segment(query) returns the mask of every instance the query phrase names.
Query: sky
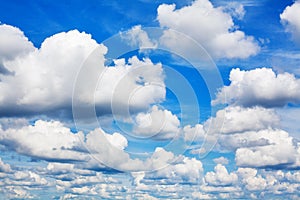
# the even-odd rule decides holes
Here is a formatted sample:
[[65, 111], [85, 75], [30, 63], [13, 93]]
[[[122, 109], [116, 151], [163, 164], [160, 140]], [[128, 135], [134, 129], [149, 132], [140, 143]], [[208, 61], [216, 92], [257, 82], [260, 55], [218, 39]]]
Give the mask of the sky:
[[196, 0], [176, 1], [166, 0], [106, 1], [92, 0], [87, 3], [83, 1], [13, 0], [15, 1], [1, 1], [0, 16], [0, 199], [209, 199], [300, 199], [300, 170], [300, 1], [242, 0]]

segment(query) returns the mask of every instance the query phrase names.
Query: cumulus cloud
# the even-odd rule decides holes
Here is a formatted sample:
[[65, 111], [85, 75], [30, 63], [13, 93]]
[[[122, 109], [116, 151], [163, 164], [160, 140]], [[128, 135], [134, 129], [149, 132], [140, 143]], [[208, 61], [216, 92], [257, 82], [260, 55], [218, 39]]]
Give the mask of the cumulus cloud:
[[153, 106], [150, 112], [148, 113], [140, 113], [136, 116], [135, 121], [134, 132], [136, 136], [151, 138], [159, 140], [171, 139], [177, 136], [178, 136], [180, 130], [179, 125], [180, 127], [180, 122], [177, 117], [177, 116], [171, 113], [170, 111], [166, 110], [162, 110], [157, 107], [158, 106]]
[[[245, 35], [245, 33], [237, 29], [234, 23], [231, 15], [233, 12], [226, 13], [222, 7], [214, 7], [210, 1], [206, 0], [198, 0], [189, 5], [176, 10], [175, 4], [168, 5], [164, 4], [160, 5], [157, 10], [157, 18], [160, 24], [160, 26], [179, 31], [188, 35], [194, 39], [208, 51], [212, 55], [217, 58], [246, 58], [259, 52], [260, 48], [253, 37]], [[171, 32], [166, 29], [160, 41], [165, 45], [170, 48], [180, 49], [188, 52], [193, 53], [193, 49], [182, 40], [180, 36], [171, 31]], [[237, 13], [242, 17], [242, 11], [237, 10], [234, 15]]]
[[130, 111], [139, 110], [146, 110], [150, 105], [164, 100], [166, 92], [165, 87], [163, 69], [161, 63], [155, 64], [148, 58], [141, 60], [134, 56], [128, 60], [127, 64], [125, 59], [120, 59], [114, 60], [115, 66], [113, 67], [106, 67], [102, 73], [95, 91], [95, 97], [86, 91], [84, 86], [82, 89], [83, 94], [87, 94], [86, 97], [93, 98], [86, 101], [91, 102], [95, 98], [96, 105], [104, 110], [113, 106], [114, 113], [120, 113], [125, 112], [129, 109]]
[[219, 92], [216, 99], [211, 103], [216, 104], [221, 103], [225, 103], [247, 107], [253, 106], [257, 105], [267, 107], [278, 107], [283, 106], [289, 103], [293, 103], [296, 104], [300, 103], [300, 80], [296, 78], [293, 74], [288, 73], [284, 73], [276, 74], [272, 69], [264, 68], [259, 68], [247, 71], [238, 69], [231, 70], [229, 79], [231, 82], [229, 86], [224, 86]]
[[237, 183], [238, 179], [238, 176], [234, 173], [228, 173], [228, 172], [224, 165], [218, 164], [214, 167], [215, 172], [210, 172], [206, 173], [205, 177], [205, 181], [210, 185], [217, 186], [229, 186], [234, 184]]
[[287, 6], [283, 12], [283, 13], [280, 14], [280, 18], [283, 25], [285, 25], [286, 31], [291, 33], [293, 38], [296, 42], [300, 44], [300, 5], [300, 1], [295, 1], [291, 6]]
[[138, 25], [133, 27], [128, 31], [126, 32], [121, 34], [121, 37], [130, 43], [131, 46], [135, 46], [141, 49], [150, 48], [156, 48], [157, 46], [157, 42], [150, 39], [147, 32], [143, 30], [141, 25]]
[[62, 123], [55, 121], [45, 122], [47, 121], [37, 120], [34, 125], [25, 126], [21, 128], [12, 128], [4, 130], [0, 129], [0, 143], [4, 145], [9, 149], [13, 150], [21, 154], [28, 155], [33, 157], [40, 158], [47, 160], [84, 160], [85, 158], [84, 154], [74, 149], [82, 149], [82, 141], [84, 141], [84, 136], [82, 132], [74, 134], [68, 128], [64, 127]]
[[190, 158], [182, 156], [175, 156], [172, 152], [168, 152], [161, 148], [157, 148], [153, 154], [150, 159], [146, 160], [145, 164], [151, 166], [149, 167], [157, 170], [150, 171], [146, 173], [144, 179], [158, 178], [164, 180], [162, 181], [169, 184], [182, 183], [196, 183], [202, 178], [203, 168], [201, 161], [194, 158]]
[[[77, 169], [79, 167], [84, 169], [97, 170], [115, 169], [121, 171], [139, 171], [154, 172], [155, 177], [164, 177], [164, 179], [173, 178], [182, 182], [194, 182], [199, 179], [203, 170], [202, 163], [198, 160], [181, 156], [177, 156], [172, 153], [162, 148], [158, 148], [145, 160], [133, 158], [125, 150], [128, 144], [127, 138], [118, 133], [109, 134], [98, 128], [89, 132], [85, 135], [81, 132], [77, 133], [73, 133], [61, 123], [57, 121], [46, 121], [38, 120], [35, 124], [13, 129], [0, 130], [0, 144], [4, 145], [7, 149], [13, 150], [21, 154], [53, 162], [55, 161], [58, 163], [50, 163], [47, 167], [47, 173], [57, 175], [73, 171], [79, 174], [85, 174], [89, 172]], [[6, 164], [1, 165], [5, 171], [10, 170]], [[73, 162], [69, 164], [65, 164], [65, 162]]]
[[199, 141], [203, 140], [206, 135], [206, 133], [202, 124], [197, 124], [193, 127], [190, 125], [188, 125], [183, 128], [184, 140], [187, 141]]
[[193, 141], [197, 142], [202, 141], [207, 137], [211, 139], [215, 137], [219, 137], [221, 135], [228, 135], [238, 133], [242, 133], [248, 131], [257, 131], [266, 129], [270, 127], [280, 127], [280, 120], [274, 110], [268, 109], [261, 107], [244, 108], [239, 106], [228, 106], [223, 109], [218, 111], [215, 117], [210, 118], [202, 124], [197, 124], [192, 128], [189, 124], [183, 128], [184, 137], [185, 141]]
[[242, 20], [246, 12], [244, 8], [243, 3], [237, 2], [229, 2], [224, 6], [223, 7], [224, 12], [228, 13], [233, 17], [239, 20]]
[[246, 189], [250, 191], [264, 190], [267, 186], [267, 182], [262, 176], [257, 174], [257, 170], [252, 168], [239, 168], [237, 171]]
[[0, 27], [0, 75], [3, 74], [8, 74], [12, 75], [14, 72], [9, 69], [5, 67], [5, 62], [13, 59], [16, 57], [20, 57], [25, 55], [29, 52], [31, 52], [35, 50], [35, 49], [33, 45], [24, 34], [21, 30], [16, 27], [4, 24], [1, 24]]
[[297, 151], [297, 146], [295, 145], [292, 137], [290, 137], [288, 133], [282, 130], [273, 130], [270, 129], [257, 132], [250, 132], [238, 135], [238, 134], [229, 139], [229, 140], [223, 141], [223, 143], [231, 141], [231, 145], [239, 147], [236, 151], [236, 163], [238, 166], [255, 167], [273, 167], [292, 168], [296, 166], [297, 159], [300, 155]]
[[[163, 72], [161, 64], [154, 64], [148, 59], [140, 60], [135, 57], [131, 58], [126, 63], [124, 59], [115, 60], [115, 65], [108, 67], [104, 65], [107, 47], [94, 41], [90, 34], [73, 30], [66, 32], [62, 32], [46, 38], [39, 49], [33, 47], [21, 31], [13, 27], [6, 25], [0, 29], [0, 34], [11, 35], [12, 39], [6, 39], [18, 44], [11, 44], [11, 46], [21, 47], [21, 50], [14, 50], [10, 53], [4, 50], [0, 52], [0, 56], [6, 59], [3, 65], [7, 70], [13, 73], [12, 75], [0, 75], [1, 80], [0, 87], [0, 101], [1, 115], [9, 116], [13, 115], [31, 113], [49, 113], [61, 110], [69, 110], [72, 105], [72, 93], [76, 82], [78, 82], [75, 96], [81, 104], [90, 104], [95, 103], [99, 111], [106, 112], [111, 112], [111, 104], [112, 100], [121, 108], [128, 104], [132, 108], [147, 109], [149, 105], [164, 99], [165, 95], [165, 90]], [[82, 74], [83, 78], [76, 79], [79, 70]], [[118, 111], [117, 105], [114, 110]], [[86, 70], [80, 71], [83, 67]]]
[[205, 124], [206, 128], [211, 123], [223, 122], [223, 125], [220, 130], [212, 130], [211, 133], [222, 134], [228, 134], [239, 133], [247, 131], [256, 131], [269, 128], [270, 127], [279, 127], [280, 123], [280, 119], [276, 114], [274, 110], [272, 110], [260, 107], [245, 108], [238, 106], [229, 106], [217, 112], [215, 117], [210, 118]]

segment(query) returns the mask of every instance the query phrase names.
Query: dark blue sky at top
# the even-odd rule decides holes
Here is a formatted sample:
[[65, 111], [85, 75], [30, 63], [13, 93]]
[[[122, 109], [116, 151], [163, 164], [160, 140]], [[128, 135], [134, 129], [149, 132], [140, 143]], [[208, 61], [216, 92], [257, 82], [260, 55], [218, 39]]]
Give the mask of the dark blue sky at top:
[[[42, 0], [29, 0], [25, 2], [21, 0], [16, 0], [12, 1], [1, 1], [0, 12], [0, 18], [2, 23], [13, 25], [18, 27], [25, 32], [25, 35], [38, 47], [45, 38], [59, 32], [77, 29], [92, 34], [93, 38], [100, 42], [122, 30], [126, 30], [135, 25], [141, 24], [144, 26], [159, 26], [156, 17], [156, 11], [158, 6], [163, 3], [168, 4], [175, 3], [177, 8], [190, 4], [190, 0], [185, 1], [157, 0], [153, 1], [147, 0], [142, 0], [138, 1], [134, 0], [123, 1], [119, 0], [106, 1], [96, 0], [83, 1], [79, 0], [70, 1], [64, 0], [60, 1]], [[236, 20], [235, 22], [247, 35], [253, 35], [257, 38], [270, 38], [269, 48], [284, 48], [282, 43], [278, 42], [280, 39], [288, 43], [289, 46], [293, 46], [289, 40], [289, 35], [285, 34], [280, 23], [279, 15], [287, 5], [293, 4], [293, 0], [281, 1], [264, 0], [257, 2], [258, 6], [245, 4], [246, 15], [242, 21]], [[213, 0], [212, 3], [216, 6], [220, 6], [229, 1], [219, 0]]]
[[[25, 35], [37, 46], [39, 46], [45, 38], [59, 32], [75, 29], [89, 33], [93, 35], [93, 38], [100, 42], [112, 35], [118, 33], [119, 31], [126, 30], [134, 25], [141, 24], [145, 26], [157, 26], [158, 24], [156, 20], [156, 10], [159, 5], [163, 3], [173, 3], [174, 1], [167, 0], [165, 1], [137, 1], [133, 0], [123, 1], [103, 1], [99, 0], [81, 1], [77, 0], [73, 1], [69, 1], [65, 0], [61, 1], [41, 0], [42, 1], [29, 0], [25, 2], [21, 0], [17, 0], [15, 1], [2, 1], [0, 8], [0, 18], [2, 23], [13, 25], [18, 27], [25, 32]], [[175, 4], [179, 6], [183, 6], [187, 3], [184, 1], [179, 1]]]

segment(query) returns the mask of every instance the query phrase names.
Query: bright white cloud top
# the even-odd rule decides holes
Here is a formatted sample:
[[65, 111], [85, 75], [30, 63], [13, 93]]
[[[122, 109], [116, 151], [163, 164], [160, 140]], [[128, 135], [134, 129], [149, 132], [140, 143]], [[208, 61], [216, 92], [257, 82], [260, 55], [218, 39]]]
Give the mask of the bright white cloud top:
[[286, 31], [290, 32], [292, 34], [293, 38], [296, 42], [300, 43], [300, 13], [300, 1], [295, 1], [295, 2], [293, 5], [289, 6], [286, 7], [282, 14], [280, 14], [280, 18], [283, 24], [286, 25]]
[[[194, 39], [200, 44], [212, 55], [217, 58], [245, 58], [258, 53], [260, 49], [252, 36], [246, 36], [244, 32], [239, 30], [235, 30], [235, 26], [231, 15], [223, 11], [221, 7], [216, 8], [207, 0], [196, 0], [191, 5], [178, 9], [175, 8], [175, 4], [170, 5], [164, 4], [159, 6], [157, 10], [157, 18], [160, 24], [160, 26], [165, 27], [179, 31], [188, 35]], [[193, 49], [189, 49], [189, 45], [184, 41], [182, 41], [173, 34], [167, 30], [165, 31], [161, 39], [167, 47], [178, 48], [178, 45], [185, 48], [182, 50], [193, 53]]]

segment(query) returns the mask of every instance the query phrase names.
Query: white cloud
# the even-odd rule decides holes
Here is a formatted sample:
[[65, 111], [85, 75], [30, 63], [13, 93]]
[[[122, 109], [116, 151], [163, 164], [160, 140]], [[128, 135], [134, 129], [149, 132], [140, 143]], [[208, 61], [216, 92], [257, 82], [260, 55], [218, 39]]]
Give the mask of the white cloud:
[[257, 174], [257, 170], [252, 168], [238, 168], [237, 172], [240, 178], [246, 189], [250, 191], [263, 190], [267, 187], [267, 182], [262, 176]]
[[300, 1], [295, 1], [291, 6], [287, 6], [284, 11], [280, 15], [281, 22], [285, 25], [286, 29], [287, 32], [291, 32], [294, 40], [299, 43], [300, 43], [300, 13]]
[[14, 72], [7, 68], [4, 68], [4, 63], [17, 57], [23, 56], [29, 52], [31, 52], [35, 50], [34, 46], [33, 45], [24, 34], [21, 30], [16, 27], [4, 24], [1, 24], [0, 27], [0, 76], [2, 72], [3, 73], [5, 74], [9, 73], [13, 73]]
[[162, 179], [162, 181], [169, 184], [182, 183], [196, 183], [201, 180], [203, 171], [202, 162], [194, 158], [190, 158], [182, 156], [174, 156], [174, 153], [168, 152], [161, 148], [157, 148], [151, 158], [146, 161], [145, 164], [150, 166], [150, 169], [156, 169], [145, 174], [145, 178], [157, 178]]
[[200, 141], [204, 139], [206, 135], [206, 133], [202, 124], [197, 124], [193, 127], [190, 125], [188, 125], [183, 128], [184, 140], [187, 141]]
[[48, 163], [47, 167], [46, 168], [48, 173], [55, 174], [65, 174], [69, 172], [74, 171], [74, 164], [66, 163]]
[[244, 8], [243, 3], [237, 2], [229, 2], [224, 6], [223, 7], [223, 11], [230, 14], [231, 16], [240, 20], [242, 20], [246, 12]]
[[161, 63], [155, 64], [148, 58], [140, 60], [135, 56], [129, 59], [127, 64], [124, 59], [114, 60], [115, 66], [113, 67], [106, 67], [101, 75], [95, 93], [95, 97], [87, 92], [84, 86], [82, 91], [87, 94], [86, 96], [91, 99], [86, 101], [91, 102], [95, 98], [96, 105], [104, 108], [105, 109], [109, 108], [113, 105], [114, 113], [127, 112], [129, 107], [131, 111], [138, 108], [146, 110], [151, 104], [159, 102], [165, 98], [165, 89], [163, 69]]
[[84, 136], [82, 132], [74, 134], [67, 128], [63, 126], [60, 122], [55, 121], [45, 122], [47, 121], [37, 120], [34, 125], [25, 126], [21, 128], [12, 128], [4, 130], [0, 129], [0, 143], [6, 146], [10, 149], [14, 150], [19, 153], [31, 156], [48, 160], [84, 160], [85, 158], [84, 154], [76, 151], [75, 148], [82, 149], [82, 141], [84, 141]]
[[156, 41], [152, 41], [149, 37], [146, 31], [142, 30], [142, 29], [141, 25], [137, 25], [133, 27], [128, 31], [126, 32], [121, 34], [121, 37], [127, 41], [133, 46], [135, 46], [141, 49], [152, 48], [156, 48], [157, 46], [157, 45]]
[[[150, 59], [139, 60], [135, 57], [129, 59], [127, 64], [124, 59], [115, 60], [116, 65], [108, 67], [104, 65], [107, 48], [103, 45], [98, 43], [92, 39], [91, 35], [75, 30], [65, 32], [61, 32], [45, 39], [40, 48], [32, 51], [27, 51], [20, 56], [10, 53], [12, 58], [4, 63], [4, 67], [8, 70], [14, 73], [14, 75], [1, 75], [0, 92], [0, 101], [1, 115], [9, 115], [32, 113], [38, 113], [38, 114], [63, 110], [69, 110], [72, 105], [72, 93], [74, 88], [74, 84], [77, 83], [75, 98], [78, 98], [79, 103], [85, 105], [95, 103], [99, 111], [106, 112], [111, 112], [111, 106], [112, 100], [115, 106], [114, 110], [117, 112], [125, 106], [135, 109], [147, 109], [149, 105], [160, 101], [165, 98], [165, 89], [163, 71], [161, 64], [153, 64]], [[19, 31], [16, 35], [22, 35], [22, 40], [15, 40], [21, 47], [27, 38]], [[78, 71], [82, 69], [80, 78], [76, 79]], [[5, 33], [5, 30], [0, 29], [0, 34]]]
[[221, 110], [216, 113], [216, 117], [210, 118], [205, 124], [205, 129], [207, 129], [210, 123], [219, 123], [223, 122], [223, 127], [222, 125], [221, 130], [211, 131], [213, 133], [220, 134], [230, 134], [239, 133], [247, 131], [256, 131], [269, 128], [270, 127], [279, 127], [280, 122], [279, 118], [273, 110], [267, 109], [260, 107], [245, 108], [238, 106], [229, 106]]
[[212, 117], [202, 124], [196, 124], [194, 128], [188, 125], [183, 128], [184, 137], [185, 141], [203, 142], [205, 138], [214, 141], [213, 138], [217, 138], [222, 135], [226, 135], [238, 133], [242, 133], [248, 131], [257, 131], [266, 129], [270, 127], [280, 127], [280, 119], [276, 114], [274, 110], [264, 108], [260, 107], [245, 108], [238, 106], [229, 106], [218, 111], [215, 117]]
[[[7, 107], [12, 109], [17, 106], [21, 113], [28, 110], [48, 110], [54, 107], [61, 107], [67, 105], [71, 99], [74, 81], [77, 73], [80, 67], [83, 62], [95, 48], [101, 49], [103, 54], [106, 53], [107, 49], [102, 45], [98, 45], [97, 42], [91, 39], [91, 35], [79, 32], [76, 30], [59, 33], [48, 38], [42, 43], [40, 48], [28, 53], [22, 57], [17, 57], [8, 62], [5, 63], [5, 67], [14, 72], [15, 76], [4, 76], [0, 85], [0, 93], [5, 95], [0, 99], [0, 103], [2, 110], [7, 110]], [[100, 64], [104, 62], [103, 55], [99, 59]]]
[[[7, 149], [13, 150], [21, 154], [37, 158], [59, 162], [47, 164], [47, 174], [58, 175], [73, 172], [79, 174], [90, 174], [89, 171], [77, 169], [78, 167], [86, 169], [97, 170], [104, 170], [108, 167], [122, 171], [155, 171], [155, 176], [170, 177], [186, 182], [198, 180], [203, 170], [202, 163], [198, 160], [189, 158], [182, 156], [176, 156], [171, 152], [166, 151], [162, 148], [157, 148], [153, 154], [144, 161], [139, 159], [133, 158], [125, 151], [128, 143], [127, 139], [119, 133], [109, 134], [98, 128], [90, 132], [85, 135], [81, 132], [75, 134], [65, 127], [60, 122], [54, 121], [49, 122], [40, 120], [34, 124], [15, 129], [11, 128], [4, 130], [0, 130], [0, 143], [7, 147]], [[80, 162], [70, 164], [58, 163], [67, 161], [86, 161]], [[3, 163], [3, 169], [7, 171], [9, 167]]]
[[250, 132], [238, 135], [238, 134], [235, 135], [230, 139], [223, 141], [224, 144], [230, 140], [232, 140], [231, 144], [239, 146], [239, 147], [236, 151], [236, 163], [238, 166], [251, 167], [281, 167], [293, 167], [296, 165], [297, 157], [299, 157], [299, 153], [297, 153], [297, 148], [294, 144], [293, 138], [286, 132], [282, 130], [275, 130], [270, 129], [257, 132]]
[[135, 121], [136, 123], [133, 130], [134, 134], [141, 137], [151, 138], [159, 140], [162, 140], [171, 139], [177, 136], [178, 136], [180, 130], [179, 125], [180, 127], [180, 122], [177, 117], [177, 116], [172, 114], [170, 111], [166, 110], [162, 110], [157, 107], [158, 106], [153, 106], [150, 112], [148, 113], [140, 113], [136, 116]]
[[258, 68], [256, 69], [247, 71], [236, 69], [231, 70], [229, 78], [231, 82], [229, 86], [224, 86], [220, 91], [217, 96], [216, 100], [213, 101], [213, 104], [222, 103], [227, 103], [235, 105], [249, 106], [253, 106], [258, 105], [266, 107], [274, 107], [283, 106], [289, 103], [300, 103], [300, 93], [298, 92], [300, 89], [300, 80], [296, 78], [293, 74], [287, 73], [276, 74], [272, 69], [262, 68]]
[[[223, 11], [224, 8], [220, 7], [217, 8], [212, 5], [210, 1], [206, 0], [196, 0], [191, 5], [183, 7], [179, 9], [175, 9], [175, 4], [170, 5], [164, 4], [160, 5], [157, 10], [157, 18], [161, 27], [165, 27], [179, 31], [188, 35], [194, 39], [208, 51], [208, 53], [217, 58], [245, 58], [257, 54], [260, 48], [251, 36], [246, 36], [244, 32], [236, 29], [231, 15]], [[186, 51], [192, 54], [194, 50], [180, 38], [180, 35], [175, 34], [167, 29], [160, 40], [163, 44], [172, 49], [173, 48]], [[242, 11], [238, 11], [241, 17]]]
[[212, 195], [208, 194], [204, 194], [200, 192], [193, 192], [192, 194], [192, 198], [195, 199], [202, 199], [200, 200], [207, 199], [217, 199]]
[[285, 175], [285, 176], [289, 181], [296, 182], [300, 183], [300, 171], [296, 171], [292, 173], [291, 172], [287, 172]]
[[115, 146], [115, 147], [120, 149], [123, 150], [127, 147], [128, 143], [127, 139], [122, 135], [119, 133], [116, 132], [112, 134], [105, 134], [105, 136], [109, 143]]
[[214, 169], [215, 172], [207, 172], [205, 176], [205, 180], [209, 185], [216, 186], [228, 186], [236, 184], [238, 180], [238, 176], [234, 173], [228, 173], [227, 169], [223, 165], [219, 164], [217, 164]]

